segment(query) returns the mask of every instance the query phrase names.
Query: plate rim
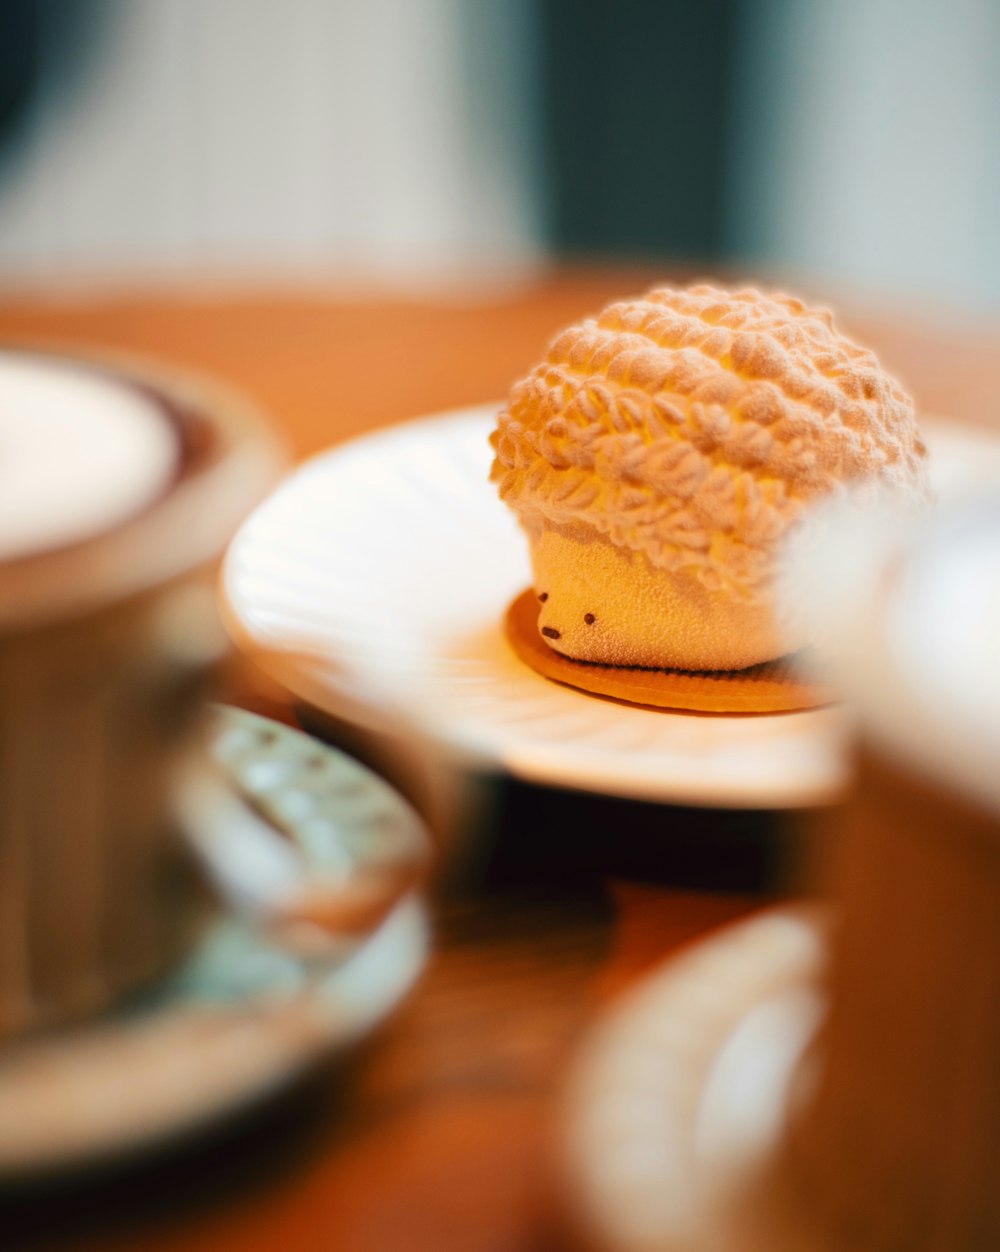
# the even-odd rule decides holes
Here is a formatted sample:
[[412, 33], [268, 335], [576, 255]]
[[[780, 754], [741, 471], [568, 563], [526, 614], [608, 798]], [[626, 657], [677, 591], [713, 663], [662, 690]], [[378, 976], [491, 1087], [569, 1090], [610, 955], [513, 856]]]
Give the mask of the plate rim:
[[[25, 1073], [43, 1104], [56, 1066], [63, 1084], [57, 1134], [48, 1140], [24, 1120], [26, 1137], [5, 1140], [0, 1155], [0, 1186], [7, 1188], [129, 1161], [133, 1153], [152, 1154], [255, 1108], [292, 1085], [321, 1059], [347, 1050], [376, 1029], [398, 1008], [424, 972], [431, 950], [431, 913], [417, 884], [404, 891], [356, 945], [332, 946], [328, 955], [287, 955], [300, 981], [285, 989], [277, 972], [270, 983], [213, 996], [187, 985], [191, 970], [229, 936], [245, 931], [252, 945], [257, 928], [233, 899], [221, 898], [220, 907], [186, 957], [174, 969], [132, 998], [68, 1030], [11, 1040], [0, 1067], [0, 1093], [13, 1082], [23, 1099]], [[423, 824], [405, 797], [368, 766], [292, 727], [236, 706], [216, 705], [209, 710], [206, 752], [214, 752], [229, 733], [247, 730], [300, 739], [313, 751], [347, 759], [353, 772], [429, 839]], [[188, 1075], [226, 1059], [226, 1048], [237, 1045], [250, 1029], [258, 1038], [252, 1065], [236, 1064], [227, 1082], [199, 1081], [201, 1099], [176, 1103], [143, 1102], [142, 1092], [158, 1085], [149, 1081], [150, 1070], [175, 1082], [178, 1067]], [[132, 1073], [124, 1103], [115, 1077], [95, 1054], [115, 1045], [115, 1039], [148, 1063]], [[103, 1086], [112, 1116], [92, 1117], [94, 1081]], [[233, 773], [219, 767], [226, 787], [239, 795], [249, 794]], [[166, 1058], [157, 1034], [177, 1045]], [[206, 1041], [199, 1033], [199, 1025], [222, 1032]], [[258, 939], [268, 946], [268, 933], [262, 929]]]
[[[756, 1144], [752, 1159], [741, 1160], [737, 1177], [726, 1167], [706, 1175], [706, 1164], [698, 1160], [701, 1115], [714, 1066], [739, 1028], [761, 1008], [789, 993], [808, 994], [821, 1020], [829, 1006], [823, 983], [833, 918], [827, 905], [786, 903], [761, 909], [697, 940], [660, 962], [623, 993], [591, 1028], [571, 1064], [558, 1107], [560, 1163], [576, 1216], [604, 1247], [620, 1252], [648, 1252], [668, 1246], [678, 1252], [709, 1252], [749, 1233], [730, 1203], [745, 1182], [755, 1183], [775, 1144]], [[786, 1089], [817, 1028], [814, 1018], [789, 1068], [781, 1070]], [[676, 1168], [651, 1179], [644, 1161], [677, 1155]], [[766, 1239], [752, 1247], [811, 1249], [814, 1244]], [[779, 1128], [787, 1124], [788, 1105], [774, 1110]], [[607, 1145], [614, 1134], [625, 1137], [617, 1153]]]

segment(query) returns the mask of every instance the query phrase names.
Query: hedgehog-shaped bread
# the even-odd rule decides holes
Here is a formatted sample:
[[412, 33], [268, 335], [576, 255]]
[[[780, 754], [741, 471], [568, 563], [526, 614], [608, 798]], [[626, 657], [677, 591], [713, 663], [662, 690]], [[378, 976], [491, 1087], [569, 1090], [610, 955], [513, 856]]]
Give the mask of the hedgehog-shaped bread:
[[656, 288], [639, 298], [618, 302], [555, 337], [544, 360], [515, 385], [492, 438], [495, 454], [491, 477], [527, 532], [539, 607], [538, 629], [551, 648], [572, 659], [625, 667], [736, 670], [773, 659], [804, 641], [784, 637], [775, 623], [771, 594], [780, 542], [810, 502], [852, 485], [870, 493], [893, 489], [913, 498], [926, 494], [925, 456], [910, 398], [869, 352], [837, 331], [830, 313], [788, 296], [746, 289], [730, 292], [703, 283], [686, 289]]

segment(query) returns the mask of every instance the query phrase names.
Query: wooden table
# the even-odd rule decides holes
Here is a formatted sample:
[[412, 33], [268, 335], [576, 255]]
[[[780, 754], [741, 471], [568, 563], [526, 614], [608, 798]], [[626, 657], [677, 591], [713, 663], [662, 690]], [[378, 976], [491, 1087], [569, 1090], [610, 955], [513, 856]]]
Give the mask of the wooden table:
[[[561, 1211], [554, 1144], [560, 1082], [582, 1033], [612, 997], [678, 946], [764, 902], [758, 892], [693, 891], [616, 877], [596, 863], [574, 882], [531, 882], [530, 867], [499, 885], [484, 884], [439, 904], [436, 955], [418, 990], [387, 1027], [347, 1067], [316, 1075], [294, 1095], [245, 1125], [121, 1177], [12, 1201], [0, 1211], [0, 1243], [167, 1252], [342, 1249], [346, 1252], [525, 1252], [573, 1246]], [[383, 293], [354, 296], [292, 290], [25, 297], [0, 303], [0, 339], [128, 349], [220, 376], [248, 392], [274, 417], [296, 458], [390, 421], [503, 395], [511, 379], [535, 360], [552, 330], [612, 297], [645, 286], [649, 273], [556, 272], [517, 289], [490, 289], [488, 283], [420, 299]], [[998, 327], [880, 313], [847, 319], [905, 379], [924, 408], [977, 422], [992, 418]], [[531, 846], [541, 809], [561, 799], [508, 793], [501, 834]], [[230, 697], [250, 707], [288, 718], [291, 706], [281, 692], [245, 669], [235, 672]]]

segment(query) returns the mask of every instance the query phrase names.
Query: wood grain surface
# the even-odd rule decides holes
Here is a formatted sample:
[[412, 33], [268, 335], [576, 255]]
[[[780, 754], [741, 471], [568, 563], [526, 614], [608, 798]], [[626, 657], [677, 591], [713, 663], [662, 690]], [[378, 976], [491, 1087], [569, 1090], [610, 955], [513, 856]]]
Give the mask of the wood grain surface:
[[[525, 1252], [576, 1246], [559, 1190], [555, 1130], [561, 1082], [579, 1039], [609, 1001], [677, 947], [762, 904], [767, 875], [726, 873], [736, 864], [756, 865], [768, 822], [739, 815], [572, 802], [572, 797], [497, 791], [495, 840], [527, 854], [437, 904], [435, 956], [418, 989], [394, 1019], [347, 1064], [317, 1073], [284, 1100], [240, 1124], [153, 1161], [132, 1163], [117, 1174], [69, 1181], [0, 1201], [0, 1244], [152, 1252], [201, 1252], [334, 1249], [355, 1252]], [[530, 366], [559, 325], [669, 273], [557, 271], [513, 290], [474, 286], [426, 296], [286, 290], [173, 290], [106, 294], [62, 292], [0, 301], [0, 339], [127, 349], [212, 374], [244, 390], [270, 413], [295, 459], [391, 421], [503, 395], [512, 378]], [[930, 310], [923, 315], [849, 312], [845, 320], [897, 369], [924, 409], [976, 421], [993, 420], [998, 333]], [[290, 721], [293, 712], [283, 693], [244, 666], [233, 667], [228, 698]], [[665, 853], [687, 831], [689, 846], [708, 850], [696, 872]], [[638, 831], [639, 857], [603, 861], [599, 850], [625, 841], [627, 827]], [[586, 848], [586, 872], [573, 872], [576, 848]], [[545, 862], [532, 862], [531, 850], [546, 846]]]

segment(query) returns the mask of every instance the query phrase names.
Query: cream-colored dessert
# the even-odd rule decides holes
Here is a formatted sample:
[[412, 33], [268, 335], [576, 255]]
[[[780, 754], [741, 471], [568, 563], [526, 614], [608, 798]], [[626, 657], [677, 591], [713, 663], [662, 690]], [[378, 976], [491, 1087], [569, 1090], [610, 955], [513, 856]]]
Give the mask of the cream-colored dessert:
[[490, 475], [527, 532], [540, 608], [538, 628], [549, 645], [567, 657], [610, 665], [732, 671], [772, 659], [805, 641], [785, 637], [776, 626], [771, 595], [779, 544], [812, 500], [851, 487], [918, 497], [925, 493], [925, 456], [910, 398], [870, 352], [838, 332], [829, 313], [788, 296], [745, 289], [731, 293], [703, 283], [686, 289], [656, 288], [640, 298], [618, 302], [555, 337], [543, 362], [515, 385], [492, 439], [496, 455]]

